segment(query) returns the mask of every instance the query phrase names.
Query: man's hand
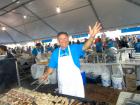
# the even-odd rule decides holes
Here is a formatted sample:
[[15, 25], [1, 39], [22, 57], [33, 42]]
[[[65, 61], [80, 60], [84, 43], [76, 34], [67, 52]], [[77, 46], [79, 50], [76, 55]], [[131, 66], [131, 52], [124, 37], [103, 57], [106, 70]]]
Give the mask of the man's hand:
[[100, 23], [98, 22], [96, 22], [93, 28], [90, 26], [89, 27], [89, 31], [90, 37], [94, 38], [97, 33], [99, 33], [102, 28]]
[[48, 76], [53, 72], [52, 68], [48, 68], [44, 74], [42, 74], [44, 75], [40, 77], [39, 80], [43, 80], [41, 81], [45, 80], [48, 80]]
[[44, 72], [44, 75], [39, 78], [39, 80], [44, 81], [44, 80], [48, 80], [48, 74], [47, 76]]
[[83, 50], [87, 50], [93, 42], [94, 39], [96, 34], [99, 33], [102, 28], [100, 23], [96, 22], [96, 23], [92, 29], [90, 25], [89, 28], [89, 33], [90, 37], [86, 43], [84, 44], [83, 49]]

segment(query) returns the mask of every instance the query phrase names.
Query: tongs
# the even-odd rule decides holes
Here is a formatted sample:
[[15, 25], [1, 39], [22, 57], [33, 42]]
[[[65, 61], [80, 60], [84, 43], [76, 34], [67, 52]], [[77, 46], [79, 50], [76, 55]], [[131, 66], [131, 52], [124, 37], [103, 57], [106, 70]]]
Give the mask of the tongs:
[[39, 84], [37, 87], [32, 90], [33, 91], [37, 90], [40, 86], [44, 84], [45, 85], [47, 85], [43, 83], [47, 80], [42, 80], [40, 83], [39, 82], [39, 80], [37, 80], [35, 81], [30, 85], [32, 85], [37, 82], [38, 82]]
[[33, 85], [40, 82], [39, 81], [38, 79], [36, 80], [29, 85]]

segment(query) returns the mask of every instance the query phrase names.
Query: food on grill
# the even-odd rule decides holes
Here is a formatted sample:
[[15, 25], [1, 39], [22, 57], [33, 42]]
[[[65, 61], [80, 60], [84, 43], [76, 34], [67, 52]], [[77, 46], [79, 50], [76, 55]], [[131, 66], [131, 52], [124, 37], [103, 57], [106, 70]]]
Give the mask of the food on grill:
[[17, 89], [13, 89], [11, 90], [3, 96], [0, 100], [0, 105], [33, 105], [33, 102], [37, 103], [35, 104], [38, 105], [68, 105], [69, 101], [68, 98], [59, 96], [54, 96], [49, 93], [47, 94], [36, 92], [31, 91], [27, 89], [21, 88]]
[[47, 94], [38, 92], [34, 92], [30, 90], [22, 88], [15, 88], [17, 89], [13, 89], [11, 90], [2, 97], [0, 99], [0, 105], [93, 105], [95, 104], [91, 104], [85, 103], [79, 100], [75, 99], [69, 98], [62, 96], [53, 95], [49, 93]]

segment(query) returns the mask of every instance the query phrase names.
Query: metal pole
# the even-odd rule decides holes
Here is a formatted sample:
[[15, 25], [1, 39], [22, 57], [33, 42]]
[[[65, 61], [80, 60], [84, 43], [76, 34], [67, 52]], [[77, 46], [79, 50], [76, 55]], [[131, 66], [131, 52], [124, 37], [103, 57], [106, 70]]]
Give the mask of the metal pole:
[[30, 9], [24, 5], [23, 7], [30, 12], [38, 19], [43, 23], [50, 28], [55, 32], [57, 33], [58, 31], [48, 23], [39, 16], [34, 12]]
[[16, 72], [17, 74], [18, 86], [21, 87], [20, 77], [19, 72], [17, 61], [15, 62], [16, 66]]
[[[23, 6], [24, 5], [25, 5], [35, 0], [31, 0], [27, 1], [13, 8], [9, 10], [5, 10], [7, 11], [1, 14], [0, 15], [1, 16], [2, 16], [12, 11], [13, 10], [17, 9]], [[19, 1], [20, 0], [18, 0], [18, 1]]]
[[126, 1], [138, 6], [140, 6], [140, 3], [135, 0], [126, 0]]

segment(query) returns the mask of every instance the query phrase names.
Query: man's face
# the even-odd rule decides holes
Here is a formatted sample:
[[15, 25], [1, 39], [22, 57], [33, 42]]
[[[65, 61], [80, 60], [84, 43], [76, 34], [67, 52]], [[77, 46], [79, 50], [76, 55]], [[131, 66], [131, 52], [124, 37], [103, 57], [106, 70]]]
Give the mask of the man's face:
[[37, 49], [41, 49], [41, 46], [36, 46]]
[[69, 42], [69, 38], [66, 34], [62, 34], [57, 38], [61, 48], [66, 48], [68, 46]]

